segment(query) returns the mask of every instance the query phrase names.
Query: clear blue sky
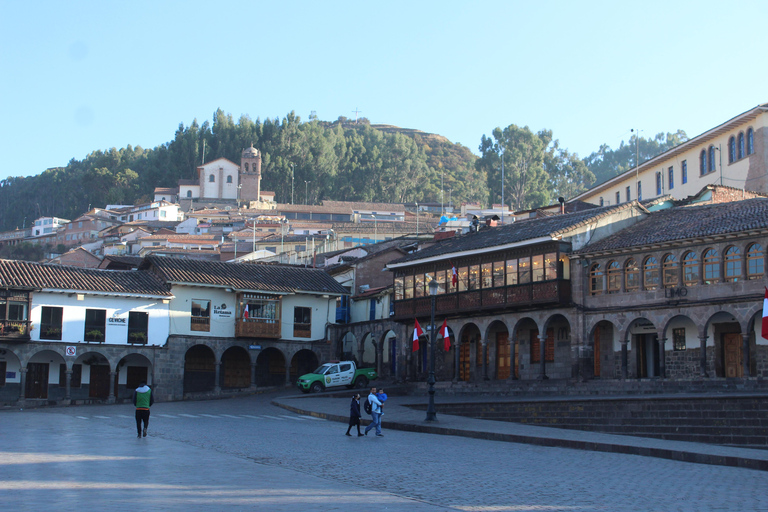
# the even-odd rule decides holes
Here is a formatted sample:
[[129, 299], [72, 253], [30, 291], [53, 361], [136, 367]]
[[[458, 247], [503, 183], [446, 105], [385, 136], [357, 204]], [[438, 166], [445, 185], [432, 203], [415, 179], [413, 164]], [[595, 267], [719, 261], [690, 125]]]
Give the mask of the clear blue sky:
[[4, 120], [0, 129], [1, 177], [32, 175], [83, 157], [94, 150], [130, 145], [150, 148], [171, 140], [179, 123], [211, 121], [216, 109], [257, 119], [283, 117], [293, 109], [304, 121], [314, 109], [322, 121], [354, 116], [355, 108], [371, 121], [438, 133], [477, 152], [481, 136], [498, 126], [527, 125], [534, 130], [551, 129], [563, 147], [584, 157], [604, 143], [616, 147], [630, 136], [630, 128], [641, 128], [643, 137], [683, 128], [692, 137], [768, 99], [768, 68], [765, 64], [767, 2], [746, 0], [738, 2], [621, 2], [413, 1], [401, 2], [267, 1], [34, 1], [0, 0], [0, 98]]

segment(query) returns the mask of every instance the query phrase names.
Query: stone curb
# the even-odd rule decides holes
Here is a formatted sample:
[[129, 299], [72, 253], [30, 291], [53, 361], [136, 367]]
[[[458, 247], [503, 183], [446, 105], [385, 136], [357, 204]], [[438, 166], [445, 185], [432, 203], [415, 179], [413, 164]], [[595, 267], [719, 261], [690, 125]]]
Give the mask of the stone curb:
[[[388, 429], [431, 434], [459, 436], [469, 438], [526, 444], [550, 447], [556, 447], [612, 453], [646, 456], [685, 462], [735, 467], [764, 471], [768, 471], [768, 460], [736, 456], [729, 456], [663, 448], [635, 446], [636, 445], [544, 437], [450, 428], [433, 425], [426, 425], [391, 421], [387, 421], [381, 425]], [[271, 404], [295, 413], [338, 422], [347, 423], [350, 417], [322, 412], [310, 411], [274, 400]], [[361, 425], [368, 425], [371, 421], [361, 418]]]

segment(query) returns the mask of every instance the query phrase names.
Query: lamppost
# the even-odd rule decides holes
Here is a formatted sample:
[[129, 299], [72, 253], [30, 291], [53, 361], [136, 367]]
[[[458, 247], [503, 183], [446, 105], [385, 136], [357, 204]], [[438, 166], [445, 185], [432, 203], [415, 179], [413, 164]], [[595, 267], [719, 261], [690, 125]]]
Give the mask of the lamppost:
[[312, 182], [310, 181], [306, 181], [305, 179], [305, 205], [309, 204], [308, 203], [308, 183]]
[[429, 401], [426, 416], [426, 421], [437, 421], [434, 399], [435, 390], [434, 385], [436, 381], [435, 376], [435, 339], [436, 335], [435, 322], [435, 299], [438, 289], [438, 281], [434, 279], [429, 282], [429, 293], [431, 297], [431, 310], [430, 333], [430, 369], [427, 383], [429, 386]]

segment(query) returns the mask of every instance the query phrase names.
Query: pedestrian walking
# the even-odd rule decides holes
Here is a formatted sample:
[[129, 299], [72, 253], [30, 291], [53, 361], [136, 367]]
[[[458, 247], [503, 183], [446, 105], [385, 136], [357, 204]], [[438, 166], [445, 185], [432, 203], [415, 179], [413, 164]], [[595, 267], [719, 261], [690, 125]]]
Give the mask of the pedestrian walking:
[[357, 426], [357, 433], [358, 437], [363, 435], [360, 430], [360, 417], [361, 419], [360, 403], [359, 402], [361, 397], [359, 393], [353, 396], [350, 406], [350, 412], [349, 425], [345, 435], [351, 436], [350, 431], [353, 426]]
[[[153, 394], [151, 389], [145, 382], [141, 382], [139, 387], [133, 392], [133, 403], [136, 408], [135, 414], [138, 438], [145, 437], [147, 436], [147, 432], [150, 414], [150, 408], [154, 402]], [[144, 427], [142, 433], [142, 421]]]
[[379, 437], [384, 436], [381, 432], [381, 403], [377, 397], [376, 392], [377, 390], [374, 386], [371, 390], [367, 400], [371, 405], [371, 410], [370, 414], [372, 418], [371, 424], [366, 427], [365, 431], [365, 435], [367, 435], [369, 431], [374, 428], [376, 429], [376, 436]]
[[382, 405], [381, 407], [380, 416], [384, 416], [383, 406], [386, 401], [388, 397], [383, 388], [378, 388], [376, 395]]

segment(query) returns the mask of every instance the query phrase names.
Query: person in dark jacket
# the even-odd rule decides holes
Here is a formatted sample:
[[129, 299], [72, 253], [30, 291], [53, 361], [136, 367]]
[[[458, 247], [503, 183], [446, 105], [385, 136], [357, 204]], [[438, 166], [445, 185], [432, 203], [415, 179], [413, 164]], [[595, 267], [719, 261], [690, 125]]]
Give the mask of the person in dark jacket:
[[143, 436], [147, 437], [147, 431], [150, 414], [150, 408], [154, 402], [153, 394], [151, 388], [147, 386], [145, 382], [141, 382], [139, 387], [133, 392], [133, 403], [136, 408], [135, 416], [138, 435], [137, 437], [142, 438], [142, 431], [141, 426], [143, 421]]
[[361, 415], [359, 399], [360, 401], [360, 394], [358, 393], [352, 397], [352, 400], [350, 406], [350, 413], [349, 424], [348, 429], [346, 433], [347, 436], [351, 436], [350, 431], [353, 426], [357, 427], [357, 436], [363, 436], [360, 430], [360, 421]]

